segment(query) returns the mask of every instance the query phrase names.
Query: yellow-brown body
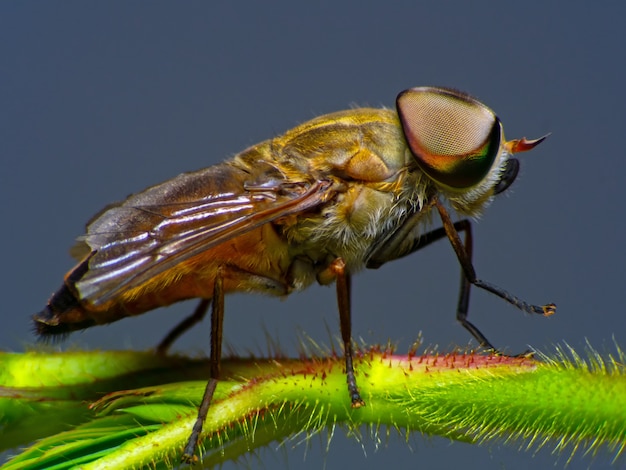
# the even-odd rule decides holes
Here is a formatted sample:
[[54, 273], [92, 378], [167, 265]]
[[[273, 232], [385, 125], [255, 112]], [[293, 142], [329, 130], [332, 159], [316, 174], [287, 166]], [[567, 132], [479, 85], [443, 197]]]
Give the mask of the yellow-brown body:
[[[463, 271], [456, 319], [485, 347], [494, 349], [489, 341], [467, 318], [470, 284], [488, 290], [528, 313], [553, 314], [555, 305], [534, 306], [477, 277], [471, 261], [471, 232], [468, 220], [453, 223], [444, 204], [465, 215], [477, 216], [495, 195], [507, 189], [516, 177], [520, 163], [510, 156], [517, 151], [529, 150], [543, 140], [505, 142], [501, 122], [491, 110], [473, 98], [451, 89], [422, 87], [404, 91], [397, 97], [397, 110], [363, 108], [334, 113], [311, 120], [275, 138], [249, 148], [229, 161], [161, 183], [103, 210], [89, 224], [74, 253], [80, 260], [42, 311], [33, 317], [37, 334], [46, 337], [111, 322], [190, 298], [203, 298], [194, 314], [179, 324], [156, 348], [164, 353], [174, 339], [203, 317], [212, 300], [210, 378], [182, 459], [194, 461], [197, 442], [220, 376], [224, 295], [230, 292], [255, 292], [283, 296], [317, 282], [324, 284], [336, 281], [338, 307], [345, 359], [347, 388], [353, 408], [365, 405], [358, 389], [352, 358], [350, 275], [365, 267], [373, 268], [412, 253], [443, 237], [449, 238]], [[422, 229], [433, 210], [439, 214], [443, 227], [423, 234]], [[465, 231], [465, 241], [461, 241], [458, 231]]]
[[[108, 208], [88, 225], [88, 233], [81, 242], [86, 258], [66, 276], [65, 286], [77, 301], [70, 310], [56, 312], [56, 318], [47, 318], [41, 327], [63, 326], [63, 332], [96, 324], [108, 323], [130, 315], [135, 315], [185, 299], [211, 297], [217, 266], [224, 266], [224, 292], [253, 291], [277, 295], [285, 295], [309, 285], [317, 279], [337, 256], [344, 258], [351, 272], [364, 267], [366, 251], [382, 232], [402, 219], [403, 215], [423, 204], [429, 189], [407, 148], [396, 112], [384, 109], [356, 109], [323, 116], [303, 124], [278, 137], [253, 146], [229, 161], [197, 172], [187, 173], [131, 197], [121, 204]], [[145, 281], [120, 288], [115, 287], [133, 274], [132, 270], [114, 275], [110, 279], [98, 280], [96, 276], [107, 268], [89, 266], [99, 251], [117, 243], [122, 251], [125, 247], [124, 240], [142, 233], [150, 233], [174, 210], [196, 204], [216, 195], [243, 195], [250, 208], [234, 207], [238, 211], [256, 213], [273, 204], [263, 199], [264, 187], [253, 188], [270, 180], [300, 193], [322, 179], [329, 186], [311, 207], [294, 214], [279, 215], [274, 221], [251, 228], [155, 274]], [[153, 235], [168, 240], [187, 223], [173, 224]], [[231, 216], [227, 213], [210, 217], [212, 223]], [[128, 244], [127, 250], [136, 249], [141, 243]], [[263, 200], [254, 202], [255, 195]], [[77, 271], [87, 271], [76, 277]], [[169, 256], [178, 257], [175, 251]]]
[[[325, 115], [300, 125], [282, 135], [249, 148], [228, 161], [202, 170], [184, 174], [129, 197], [126, 201], [106, 208], [90, 222], [75, 252], [81, 256], [79, 264], [66, 275], [63, 286], [50, 300], [46, 309], [34, 317], [37, 332], [46, 337], [113, 321], [190, 298], [211, 298], [218, 267], [222, 270], [224, 292], [247, 291], [283, 296], [316, 282], [329, 283], [335, 279], [329, 267], [334, 259], [342, 259], [349, 274], [360, 270], [393, 233], [411, 217], [413, 226], [390, 255], [384, 254], [383, 262], [407, 254], [418, 237], [423, 221], [428, 221], [434, 196], [444, 199], [461, 214], [477, 215], [491, 199], [511, 151], [504, 140], [496, 117], [493, 125], [498, 139], [495, 160], [478, 183], [461, 190], [438, 183], [427, 176], [409, 147], [400, 117], [394, 110], [362, 108]], [[458, 94], [454, 107], [472, 99]]]

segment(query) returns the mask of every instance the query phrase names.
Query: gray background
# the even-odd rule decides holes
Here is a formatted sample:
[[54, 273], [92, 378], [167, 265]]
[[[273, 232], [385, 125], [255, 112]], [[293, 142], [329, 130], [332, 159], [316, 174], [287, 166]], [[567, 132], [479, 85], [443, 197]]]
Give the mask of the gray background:
[[[2, 272], [2, 320], [0, 348], [19, 351], [33, 344], [28, 316], [41, 308], [73, 263], [67, 252], [87, 219], [104, 205], [182, 172], [207, 166], [319, 114], [358, 105], [393, 106], [397, 92], [418, 85], [448, 85], [474, 94], [499, 113], [509, 138], [554, 134], [534, 152], [522, 156], [522, 172], [511, 191], [496, 201], [475, 228], [475, 265], [479, 275], [534, 303], [557, 302], [558, 314], [549, 319], [527, 316], [485, 292], [473, 291], [471, 318], [496, 345], [517, 353], [529, 345], [546, 351], [564, 341], [582, 351], [586, 340], [601, 350], [613, 351], [613, 337], [623, 345], [624, 233], [624, 104], [624, 2], [401, 2], [336, 2], [296, 4], [289, 2], [74, 2], [1, 2], [0, 7], [0, 173]], [[459, 268], [449, 244], [442, 242], [419, 254], [354, 278], [354, 335], [370, 343], [396, 342], [403, 353], [422, 330], [425, 343], [445, 348], [468, 345], [469, 336], [454, 320]], [[306, 468], [337, 468], [351, 463], [365, 470], [391, 464], [396, 468], [448, 468], [461, 466], [488, 469], [563, 466], [567, 456], [554, 457], [549, 450], [519, 453], [516, 446], [473, 446], [413, 436], [407, 445], [394, 431], [378, 451], [366, 436], [362, 445], [337, 433], [326, 455], [322, 440], [313, 439], [309, 450], [297, 441], [259, 451], [260, 459], [250, 458], [251, 466]], [[299, 330], [327, 345], [327, 328], [338, 334], [334, 290], [317, 286], [286, 300], [242, 295], [228, 297], [224, 339], [239, 351], [264, 351], [267, 341], [263, 328], [290, 354], [297, 353]], [[91, 348], [149, 348], [193, 306], [183, 304], [73, 336], [67, 344]], [[199, 355], [208, 350], [208, 326], [205, 322], [176, 343], [176, 350]], [[576, 456], [569, 468], [605, 467], [612, 457], [605, 454], [595, 460]]]

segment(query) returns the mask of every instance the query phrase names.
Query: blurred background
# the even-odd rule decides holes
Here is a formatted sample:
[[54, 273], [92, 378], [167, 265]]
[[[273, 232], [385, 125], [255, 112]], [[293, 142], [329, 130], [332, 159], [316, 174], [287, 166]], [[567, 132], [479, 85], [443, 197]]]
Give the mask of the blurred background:
[[[508, 138], [539, 137], [551, 131], [551, 137], [533, 152], [521, 155], [522, 171], [514, 186], [491, 206], [475, 227], [475, 265], [478, 275], [533, 303], [557, 302], [558, 314], [548, 319], [524, 314], [488, 293], [474, 289], [469, 317], [496, 346], [515, 353], [530, 347], [549, 352], [565, 342], [582, 352], [587, 341], [603, 353], [615, 352], [614, 341], [625, 347], [623, 303], [626, 222], [624, 216], [626, 160], [624, 152], [624, 4], [617, 2], [368, 2], [182, 2], [1, 2], [0, 7], [0, 172], [2, 270], [0, 287], [3, 300], [0, 349], [19, 352], [33, 345], [29, 316], [42, 308], [73, 262], [67, 252], [88, 219], [105, 205], [182, 172], [208, 166], [320, 114], [360, 105], [393, 107], [397, 92], [419, 85], [450, 86], [469, 92], [494, 109], [503, 121]], [[436, 345], [443, 351], [475, 344], [454, 319], [460, 269], [449, 243], [443, 241], [417, 254], [355, 277], [353, 288], [353, 333], [370, 345], [392, 341], [403, 354], [422, 331], [424, 345]], [[552, 455], [551, 444], [539, 452], [519, 450], [517, 445], [474, 446], [418, 436], [405, 439], [392, 430], [379, 448], [366, 436], [361, 444], [337, 432], [327, 453], [324, 438], [275, 444], [250, 458], [249, 465], [270, 468], [337, 468], [354, 465], [367, 470], [391, 464], [396, 468], [456, 468], [474, 466], [489, 469], [564, 466], [570, 454]], [[297, 354], [303, 332], [319, 343], [329, 344], [328, 330], [339, 335], [334, 288], [314, 286], [285, 300], [237, 294], [227, 298], [224, 339], [235, 351], [264, 353], [270, 335], [287, 355]], [[63, 346], [96, 349], [151, 348], [194, 306], [189, 302], [73, 335]], [[209, 325], [206, 321], [176, 342], [174, 350], [198, 356], [208, 353]], [[602, 453], [594, 459], [577, 454], [568, 468], [600, 468], [611, 462], [612, 454]]]

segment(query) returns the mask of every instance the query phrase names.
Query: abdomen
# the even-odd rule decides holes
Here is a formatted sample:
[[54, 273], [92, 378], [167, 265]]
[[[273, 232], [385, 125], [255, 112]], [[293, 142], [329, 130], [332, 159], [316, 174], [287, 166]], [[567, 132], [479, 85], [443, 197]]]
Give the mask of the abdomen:
[[45, 337], [65, 334], [92, 326], [111, 323], [126, 317], [138, 315], [180, 301], [196, 298], [212, 298], [217, 270], [221, 265], [225, 292], [259, 292], [271, 295], [286, 295], [293, 289], [287, 278], [291, 261], [288, 255], [287, 245], [275, 231], [270, 223], [221, 244], [175, 266], [137, 287], [129, 290], [102, 304], [97, 304], [81, 299], [75, 285], [89, 269], [89, 256], [65, 276], [63, 285], [49, 300], [45, 308], [33, 316], [35, 330], [38, 335]]

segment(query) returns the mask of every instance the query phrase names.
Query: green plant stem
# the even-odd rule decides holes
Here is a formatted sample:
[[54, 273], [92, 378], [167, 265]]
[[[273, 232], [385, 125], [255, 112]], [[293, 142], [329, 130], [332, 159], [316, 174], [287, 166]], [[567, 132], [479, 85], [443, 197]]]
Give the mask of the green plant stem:
[[[523, 441], [540, 446], [551, 442], [560, 451], [604, 448], [619, 456], [626, 444], [626, 379], [623, 355], [604, 359], [592, 352], [585, 360], [573, 353], [559, 353], [556, 358], [539, 360], [472, 354], [397, 356], [371, 349], [362, 353], [356, 362], [357, 379], [367, 406], [356, 409], [350, 408], [341, 358], [287, 359], [228, 358], [223, 364], [223, 376], [206, 419], [201, 446], [204, 466], [217, 465], [272, 442], [298, 434], [310, 435], [336, 425], [355, 427], [364, 425], [393, 427], [470, 442]], [[175, 357], [167, 358], [136, 352], [75, 352], [67, 353], [0, 354], [0, 442], [7, 448], [45, 437], [4, 465], [1, 469], [84, 468], [113, 468], [167, 467], [176, 465], [190, 432], [205, 383], [208, 367], [206, 362]]]

